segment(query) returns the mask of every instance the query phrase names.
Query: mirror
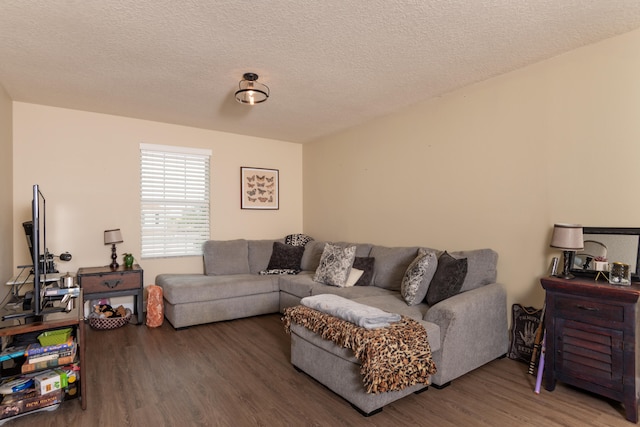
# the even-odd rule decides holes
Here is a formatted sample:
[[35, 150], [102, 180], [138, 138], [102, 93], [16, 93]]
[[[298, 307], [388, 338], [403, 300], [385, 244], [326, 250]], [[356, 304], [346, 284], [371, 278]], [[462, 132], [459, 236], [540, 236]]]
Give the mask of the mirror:
[[630, 265], [631, 279], [634, 282], [640, 281], [640, 228], [617, 228], [583, 227], [584, 245], [584, 249], [575, 253], [572, 264], [571, 273], [577, 276], [590, 276], [595, 277], [597, 273], [595, 265], [596, 261], [605, 258], [607, 263], [620, 262]]

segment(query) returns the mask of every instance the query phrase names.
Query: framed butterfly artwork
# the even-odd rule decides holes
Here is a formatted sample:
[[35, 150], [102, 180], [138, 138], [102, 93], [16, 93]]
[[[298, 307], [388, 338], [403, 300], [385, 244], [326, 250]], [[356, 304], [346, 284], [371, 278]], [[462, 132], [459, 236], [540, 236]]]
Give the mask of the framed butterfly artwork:
[[241, 167], [241, 209], [258, 209], [275, 210], [279, 209], [279, 170], [275, 169], [271, 169], [248, 167]]

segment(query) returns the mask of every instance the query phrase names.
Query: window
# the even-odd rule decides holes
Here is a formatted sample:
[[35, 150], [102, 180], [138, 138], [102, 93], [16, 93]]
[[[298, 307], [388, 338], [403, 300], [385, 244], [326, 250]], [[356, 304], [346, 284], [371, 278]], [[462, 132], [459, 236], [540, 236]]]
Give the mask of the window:
[[207, 150], [140, 143], [141, 157], [141, 258], [150, 258], [203, 255], [202, 245], [210, 236], [209, 167], [211, 151]]

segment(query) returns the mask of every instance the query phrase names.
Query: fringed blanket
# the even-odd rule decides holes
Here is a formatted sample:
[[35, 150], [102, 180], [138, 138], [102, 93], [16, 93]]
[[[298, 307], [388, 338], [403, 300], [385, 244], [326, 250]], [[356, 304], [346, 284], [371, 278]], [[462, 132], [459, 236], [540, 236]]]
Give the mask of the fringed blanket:
[[360, 362], [364, 385], [367, 393], [380, 393], [400, 390], [419, 383], [428, 384], [430, 376], [436, 373], [436, 366], [432, 359], [426, 331], [418, 322], [405, 316], [399, 321], [386, 328], [374, 329], [365, 329], [343, 320], [305, 306], [300, 305], [285, 309], [283, 321], [286, 332], [289, 333], [292, 322], [300, 325], [341, 347], [353, 350], [354, 355]]

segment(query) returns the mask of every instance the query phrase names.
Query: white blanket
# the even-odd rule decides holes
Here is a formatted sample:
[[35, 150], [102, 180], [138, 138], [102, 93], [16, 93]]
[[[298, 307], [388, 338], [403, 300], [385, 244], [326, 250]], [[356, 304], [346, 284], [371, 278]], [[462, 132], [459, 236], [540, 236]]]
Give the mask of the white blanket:
[[397, 314], [386, 312], [377, 308], [358, 303], [336, 295], [330, 294], [321, 294], [313, 296], [302, 298], [301, 304], [313, 309], [317, 310], [355, 324], [366, 329], [372, 329], [386, 327], [390, 326], [390, 324], [401, 320], [401, 316]]

